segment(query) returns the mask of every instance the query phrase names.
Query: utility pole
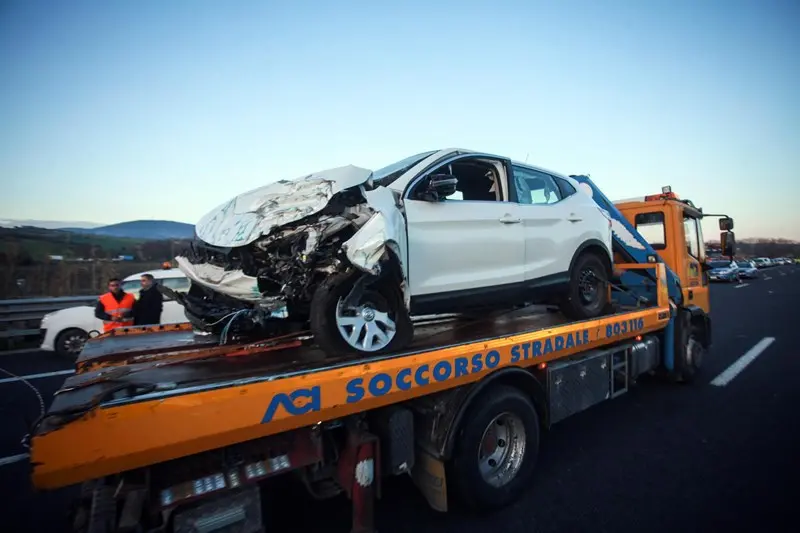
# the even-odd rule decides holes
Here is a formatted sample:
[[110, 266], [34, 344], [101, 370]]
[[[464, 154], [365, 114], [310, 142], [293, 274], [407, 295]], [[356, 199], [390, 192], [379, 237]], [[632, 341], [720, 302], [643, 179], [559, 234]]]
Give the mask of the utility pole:
[[91, 289], [93, 293], [97, 292], [96, 275], [95, 247], [94, 243], [90, 241], [90, 249], [91, 255], [90, 259], [91, 263]]

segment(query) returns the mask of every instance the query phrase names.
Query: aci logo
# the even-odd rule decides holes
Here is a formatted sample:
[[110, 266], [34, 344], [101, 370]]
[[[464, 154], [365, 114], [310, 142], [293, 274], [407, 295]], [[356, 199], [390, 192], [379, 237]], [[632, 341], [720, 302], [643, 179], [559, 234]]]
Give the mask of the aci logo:
[[281, 393], [274, 395], [268, 407], [262, 420], [262, 424], [271, 422], [280, 408], [291, 416], [296, 416], [319, 411], [321, 404], [321, 392], [319, 386], [315, 386], [309, 389], [298, 389], [289, 394]]

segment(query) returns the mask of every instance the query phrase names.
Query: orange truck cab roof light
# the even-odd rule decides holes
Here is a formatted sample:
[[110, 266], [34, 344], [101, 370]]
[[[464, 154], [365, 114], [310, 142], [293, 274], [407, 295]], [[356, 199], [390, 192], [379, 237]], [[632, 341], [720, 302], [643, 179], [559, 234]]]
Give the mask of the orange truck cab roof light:
[[649, 201], [672, 200], [677, 200], [680, 198], [673, 192], [665, 192], [667, 193], [662, 193], [651, 195], [645, 196], [645, 201]]

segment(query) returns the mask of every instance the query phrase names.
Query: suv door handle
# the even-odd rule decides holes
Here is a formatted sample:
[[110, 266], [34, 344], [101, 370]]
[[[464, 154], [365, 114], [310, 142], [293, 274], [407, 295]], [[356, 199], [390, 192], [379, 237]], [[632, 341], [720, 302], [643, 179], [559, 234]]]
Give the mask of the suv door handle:
[[580, 217], [573, 213], [571, 213], [567, 218], [568, 221], [573, 222], [578, 222], [582, 221], [582, 217]]
[[504, 224], [516, 224], [521, 222], [521, 219], [517, 218], [516, 219], [511, 217], [510, 215], [507, 215], [499, 219], [499, 223], [500, 222]]

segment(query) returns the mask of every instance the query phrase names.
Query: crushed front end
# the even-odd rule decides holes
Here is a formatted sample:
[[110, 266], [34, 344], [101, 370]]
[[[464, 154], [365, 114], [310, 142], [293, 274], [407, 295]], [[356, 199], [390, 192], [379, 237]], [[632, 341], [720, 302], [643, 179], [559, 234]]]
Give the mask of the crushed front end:
[[387, 214], [395, 225], [401, 216], [388, 189], [368, 191], [363, 187], [350, 187], [333, 194], [320, 210], [282, 225], [274, 225], [264, 234], [241, 246], [218, 246], [197, 238], [188, 252], [176, 258], [179, 267], [192, 282], [188, 294], [169, 294], [185, 307], [186, 316], [197, 332], [220, 335], [223, 343], [235, 337], [264, 338], [285, 332], [287, 326], [305, 325], [309, 315], [309, 304], [317, 287], [326, 277], [349, 268], [355, 268], [373, 274], [379, 273], [381, 261], [387, 257], [386, 243], [387, 239]]

